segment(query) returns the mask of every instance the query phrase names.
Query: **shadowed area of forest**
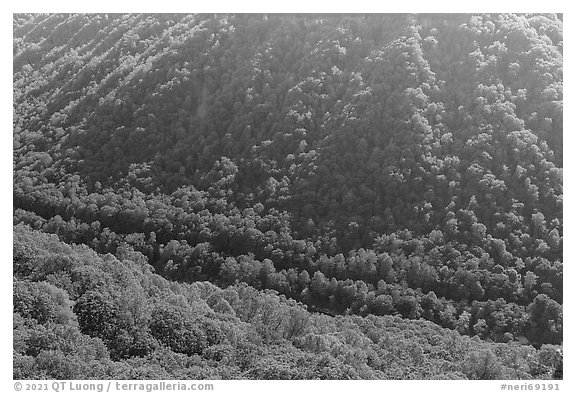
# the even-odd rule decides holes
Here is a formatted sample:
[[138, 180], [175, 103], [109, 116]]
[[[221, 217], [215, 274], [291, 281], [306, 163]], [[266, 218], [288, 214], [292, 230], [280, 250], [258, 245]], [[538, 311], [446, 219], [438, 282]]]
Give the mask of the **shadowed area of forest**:
[[563, 21], [559, 15], [510, 14], [356, 15], [14, 14], [14, 110], [14, 379], [562, 379], [563, 295], [563, 163]]

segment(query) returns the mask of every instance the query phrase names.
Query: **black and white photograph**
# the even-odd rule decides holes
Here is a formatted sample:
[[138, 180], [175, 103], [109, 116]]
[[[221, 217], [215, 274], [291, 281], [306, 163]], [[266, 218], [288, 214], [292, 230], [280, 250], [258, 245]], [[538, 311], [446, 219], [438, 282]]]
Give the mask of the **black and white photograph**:
[[214, 390], [202, 381], [263, 380], [507, 380], [510, 386], [491, 385], [493, 390], [562, 390], [564, 349], [563, 302], [563, 13], [487, 12], [331, 13], [216, 12], [140, 13], [12, 13], [12, 119], [13, 215], [12, 244], [12, 378], [25, 391], [28, 381], [68, 381], [59, 391], [90, 390], [72, 381], [119, 381], [135, 381], [162, 380], [157, 390], [190, 390], [185, 381], [196, 381], [197, 390]]

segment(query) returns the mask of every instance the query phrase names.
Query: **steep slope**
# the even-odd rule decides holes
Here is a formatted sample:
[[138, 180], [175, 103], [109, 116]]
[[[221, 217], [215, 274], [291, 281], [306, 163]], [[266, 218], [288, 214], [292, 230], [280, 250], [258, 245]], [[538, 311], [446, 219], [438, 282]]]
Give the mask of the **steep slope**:
[[[270, 292], [259, 292], [245, 285], [231, 286], [224, 290], [208, 283], [183, 284], [170, 282], [151, 272], [142, 255], [124, 248], [116, 255], [98, 255], [84, 246], [69, 246], [50, 236], [20, 225], [14, 228], [14, 379], [21, 379], [288, 379], [359, 379], [467, 378], [550, 378], [560, 365], [560, 359], [550, 345], [537, 350], [519, 345], [487, 344], [447, 331], [427, 322], [407, 322], [397, 317], [332, 317], [310, 313], [302, 305]], [[485, 359], [485, 364], [478, 364], [477, 359]]]
[[391, 315], [414, 320], [422, 318], [461, 334], [529, 349], [562, 344], [563, 261], [562, 116], [562, 18], [556, 15], [169, 15], [14, 15], [14, 221], [57, 236], [64, 242], [84, 244], [102, 254], [132, 250], [166, 279], [183, 282], [208, 281], [222, 287], [244, 283], [259, 290], [270, 289], [328, 314]]

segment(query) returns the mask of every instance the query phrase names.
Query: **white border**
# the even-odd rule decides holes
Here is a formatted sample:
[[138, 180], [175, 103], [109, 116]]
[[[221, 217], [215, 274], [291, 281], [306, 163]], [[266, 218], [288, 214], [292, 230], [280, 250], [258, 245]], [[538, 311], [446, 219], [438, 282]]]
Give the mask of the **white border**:
[[[574, 174], [574, 160], [570, 150], [576, 146], [572, 116], [575, 112], [573, 94], [574, 47], [573, 14], [568, 9], [568, 1], [519, 1], [487, 0], [473, 4], [463, 1], [432, 1], [414, 0], [407, 2], [387, 2], [383, 0], [359, 0], [343, 2], [330, 1], [292, 0], [279, 5], [271, 1], [244, 1], [220, 0], [216, 2], [182, 1], [169, 1], [145, 2], [101, 0], [92, 2], [27, 0], [2, 5], [0, 38], [6, 59], [2, 64], [3, 69], [1, 81], [2, 101], [2, 122], [4, 130], [1, 135], [0, 173], [4, 191], [1, 195], [2, 208], [0, 214], [2, 249], [6, 257], [0, 265], [2, 281], [0, 311], [5, 320], [2, 329], [1, 351], [0, 363], [3, 367], [0, 376], [0, 387], [2, 391], [13, 391], [12, 374], [12, 334], [11, 323], [12, 307], [11, 262], [9, 258], [12, 252], [12, 161], [12, 138], [10, 130], [12, 126], [12, 66], [9, 60], [12, 56], [12, 12], [133, 12], [162, 13], [168, 12], [235, 13], [239, 12], [250, 13], [417, 13], [492, 12], [560, 12], [564, 14], [564, 111], [567, 115], [564, 119], [564, 167], [567, 174]], [[498, 392], [502, 381], [285, 381], [278, 382], [264, 381], [214, 381], [217, 387], [216, 392], [241, 391], [268, 392], [272, 389], [287, 392], [296, 389], [305, 391], [361, 389], [367, 391], [393, 391], [417, 389], [429, 392], [463, 391], [472, 392]], [[570, 175], [564, 177], [565, 194], [564, 231], [565, 272], [564, 303], [564, 381], [554, 381], [559, 384], [562, 391], [575, 391], [574, 362], [574, 340], [571, 335], [575, 331], [574, 318], [573, 285], [569, 285], [574, 277], [573, 261], [575, 240], [574, 209], [575, 179]], [[509, 383], [522, 383], [517, 380]]]

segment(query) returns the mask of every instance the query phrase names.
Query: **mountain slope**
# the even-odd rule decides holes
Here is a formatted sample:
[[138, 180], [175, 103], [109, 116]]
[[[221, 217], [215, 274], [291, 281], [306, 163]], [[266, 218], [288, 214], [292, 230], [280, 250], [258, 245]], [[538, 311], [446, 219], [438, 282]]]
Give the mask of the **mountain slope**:
[[425, 319], [444, 328], [485, 341], [540, 348], [562, 344], [563, 260], [562, 84], [563, 76], [562, 16], [553, 15], [157, 15], [18, 15], [14, 15], [14, 221], [57, 236], [62, 242], [84, 244], [101, 254], [133, 251], [163, 277], [180, 282], [208, 281], [222, 288], [244, 283], [258, 290], [272, 290], [327, 314], [390, 315], [412, 320]]

